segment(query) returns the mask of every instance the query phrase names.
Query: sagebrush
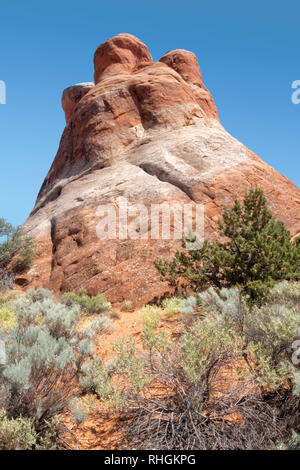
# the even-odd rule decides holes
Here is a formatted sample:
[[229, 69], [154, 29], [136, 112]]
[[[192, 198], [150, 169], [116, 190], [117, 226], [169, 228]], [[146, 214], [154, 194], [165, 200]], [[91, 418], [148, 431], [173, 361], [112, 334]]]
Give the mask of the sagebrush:
[[102, 363], [101, 378], [106, 377], [106, 389], [97, 388], [98, 396], [128, 418], [127, 439], [134, 448], [179, 450], [200, 449], [276, 449], [279, 442], [288, 442], [292, 432], [300, 432], [299, 398], [297, 394], [295, 368], [291, 361], [289, 347], [296, 337], [300, 321], [299, 301], [300, 303], [299, 284], [282, 283], [271, 289], [269, 305], [252, 308], [239, 288], [223, 289], [219, 292], [212, 289], [200, 294], [196, 302], [205, 307], [206, 314], [203, 318], [195, 320], [188, 329], [183, 329], [180, 335], [159, 331], [160, 318], [157, 309], [147, 308], [144, 320], [144, 347], [143, 351], [130, 339], [121, 341], [117, 346], [117, 354], [107, 370]]
[[35, 433], [38, 445], [46, 439], [54, 419], [69, 407], [71, 400], [80, 395], [82, 390], [80, 382], [85, 376], [85, 363], [91, 363], [95, 359], [94, 354], [93, 339], [98, 335], [102, 334], [112, 326], [107, 318], [101, 316], [92, 322], [86, 330], [79, 327], [80, 315], [80, 306], [69, 307], [56, 301], [51, 292], [41, 288], [36, 290], [30, 290], [17, 301], [15, 305], [16, 325], [9, 329], [4, 338], [6, 347], [6, 362], [0, 371], [0, 409], [5, 410], [5, 420], [9, 420], [6, 425], [18, 426], [19, 421], [11, 422], [20, 418], [27, 420], [24, 425], [29, 422]]

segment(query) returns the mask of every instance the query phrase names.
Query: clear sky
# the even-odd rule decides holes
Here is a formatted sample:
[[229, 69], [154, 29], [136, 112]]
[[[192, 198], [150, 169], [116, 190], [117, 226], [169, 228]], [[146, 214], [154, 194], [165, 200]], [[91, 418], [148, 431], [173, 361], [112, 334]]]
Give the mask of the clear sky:
[[155, 0], [147, 2], [140, 0], [43, 0], [12, 0], [0, 3], [0, 80], [5, 81], [7, 88], [7, 105], [0, 105], [0, 217], [4, 217], [14, 224], [23, 224], [32, 209], [36, 196], [56, 153], [64, 126], [64, 116], [60, 102], [62, 89], [75, 83], [93, 80], [93, 54], [98, 45], [110, 37], [122, 32], [134, 34], [147, 44], [154, 59], [158, 60], [166, 51], [178, 48], [190, 50], [197, 55], [206, 85], [212, 93], [218, 108], [222, 124], [227, 130], [300, 187], [299, 133], [300, 117], [300, 105], [291, 104], [292, 82], [300, 79], [299, 42], [300, 18], [300, 2], [295, 0], [278, 1], [260, 0], [247, 1]]

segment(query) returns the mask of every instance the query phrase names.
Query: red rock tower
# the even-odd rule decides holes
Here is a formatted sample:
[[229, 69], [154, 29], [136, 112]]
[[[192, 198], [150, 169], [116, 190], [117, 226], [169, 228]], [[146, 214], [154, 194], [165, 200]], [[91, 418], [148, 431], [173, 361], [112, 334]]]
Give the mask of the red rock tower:
[[131, 299], [139, 306], [166, 291], [167, 286], [161, 282], [153, 264], [155, 257], [170, 257], [172, 251], [180, 246], [180, 240], [128, 239], [114, 238], [101, 241], [96, 234], [98, 205], [109, 204], [118, 206], [121, 197], [126, 199], [129, 205], [139, 203], [149, 208], [153, 203], [202, 204], [205, 210], [205, 236], [217, 237], [217, 220], [223, 208], [231, 204], [236, 197], [240, 197], [252, 186], [256, 185], [264, 189], [272, 211], [295, 234], [300, 232], [300, 191], [289, 180], [278, 173], [225, 131], [219, 121], [217, 110], [212, 97], [204, 84], [197, 59], [193, 53], [179, 49], [168, 52], [158, 62], [154, 62], [147, 48], [140, 40], [129, 34], [121, 34], [99, 45], [94, 57], [94, 82], [78, 84], [65, 89], [61, 102], [66, 115], [66, 124], [57, 154], [39, 193], [35, 206], [26, 224], [27, 231], [37, 238], [37, 255], [35, 265], [23, 276], [16, 279], [19, 284], [27, 287], [41, 285], [59, 291], [68, 291], [84, 287], [90, 293], [103, 292], [112, 303]]

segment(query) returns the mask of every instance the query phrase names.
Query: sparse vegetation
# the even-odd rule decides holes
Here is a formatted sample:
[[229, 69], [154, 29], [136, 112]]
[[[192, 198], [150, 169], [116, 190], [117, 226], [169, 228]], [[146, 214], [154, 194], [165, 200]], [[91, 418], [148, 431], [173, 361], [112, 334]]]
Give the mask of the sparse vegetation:
[[166, 337], [164, 331], [156, 332], [157, 329], [160, 323], [162, 315], [162, 309], [155, 305], [146, 305], [141, 311], [143, 315], [142, 320], [142, 328], [141, 337], [145, 348], [150, 351], [159, 343], [164, 344]]
[[[291, 433], [300, 431], [299, 399], [295, 387], [295, 369], [290, 360], [288, 348], [296, 336], [300, 322], [299, 301], [299, 284], [293, 284], [294, 291], [288, 283], [280, 283], [271, 290], [268, 305], [249, 307], [245, 297], [238, 288], [222, 289], [219, 293], [211, 289], [199, 295], [199, 301], [206, 310], [205, 318], [196, 321], [178, 337], [158, 332], [159, 318], [157, 309], [147, 308], [145, 326], [148, 340], [144, 342], [144, 352], [139, 350], [131, 340], [123, 341], [114, 360], [105, 374], [111, 384], [105, 388], [105, 402], [111, 397], [111, 405], [116, 407], [118, 413], [122, 412], [127, 416], [132, 415], [128, 422], [128, 440], [134, 448], [153, 449], [251, 449], [278, 448], [278, 442], [290, 442]], [[277, 297], [281, 292], [281, 302]], [[97, 393], [101, 398], [101, 389]]]

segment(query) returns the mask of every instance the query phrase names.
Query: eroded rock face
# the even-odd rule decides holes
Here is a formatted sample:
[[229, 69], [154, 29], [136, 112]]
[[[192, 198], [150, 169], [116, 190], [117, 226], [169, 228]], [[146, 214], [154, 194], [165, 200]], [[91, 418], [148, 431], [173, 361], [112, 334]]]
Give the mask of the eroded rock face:
[[94, 57], [94, 80], [95, 84], [107, 76], [131, 72], [137, 68], [149, 63], [153, 63], [153, 60], [147, 47], [137, 38], [129, 34], [119, 34], [100, 45], [96, 51]]
[[117, 210], [125, 198], [130, 207], [138, 202], [150, 210], [153, 203], [164, 203], [181, 208], [186, 204], [203, 204], [205, 213], [205, 237], [217, 238], [217, 220], [224, 207], [232, 204], [235, 197], [241, 197], [252, 185], [262, 187], [268, 198], [270, 208], [276, 217], [282, 220], [295, 236], [300, 232], [300, 191], [289, 180], [278, 173], [225, 131], [219, 122], [217, 110], [211, 95], [204, 85], [196, 57], [191, 52], [179, 50], [169, 52], [158, 62], [154, 63], [146, 46], [131, 35], [122, 34], [106, 41], [95, 52], [95, 83], [81, 84], [68, 88], [63, 94], [63, 105], [67, 122], [55, 160], [43, 184], [34, 209], [26, 223], [26, 228], [37, 240], [37, 257], [34, 267], [17, 281], [20, 285], [33, 286], [43, 285], [56, 291], [69, 291], [83, 287], [91, 294], [103, 291], [110, 301], [118, 303], [130, 299], [137, 305], [150, 301], [168, 291], [168, 286], [160, 281], [153, 264], [155, 257], [169, 257], [181, 245], [180, 240], [151, 239], [151, 221], [142, 227], [138, 239], [114, 237], [104, 240], [97, 236], [97, 227], [100, 219], [99, 206], [111, 203]]
[[75, 108], [77, 104], [82, 98], [90, 89], [94, 87], [94, 83], [89, 82], [87, 83], [82, 83], [71, 86], [64, 90], [62, 97], [62, 105], [65, 115], [66, 123], [68, 124]]

